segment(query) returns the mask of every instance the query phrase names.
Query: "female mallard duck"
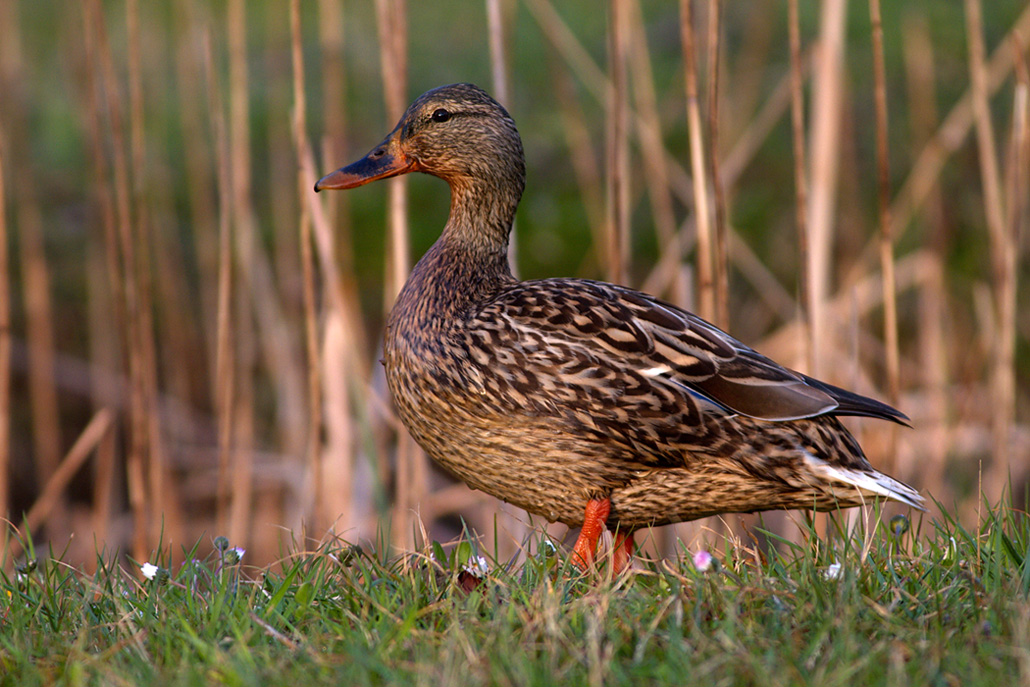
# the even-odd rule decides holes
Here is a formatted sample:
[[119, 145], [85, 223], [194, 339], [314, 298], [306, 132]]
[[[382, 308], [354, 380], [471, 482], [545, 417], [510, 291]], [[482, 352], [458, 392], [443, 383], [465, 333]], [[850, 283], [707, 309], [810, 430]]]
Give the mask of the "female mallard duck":
[[907, 418], [894, 408], [784, 368], [689, 312], [623, 286], [580, 279], [516, 280], [507, 258], [509, 234], [525, 182], [524, 152], [513, 120], [504, 108], [475, 85], [457, 84], [433, 89], [415, 100], [394, 130], [364, 158], [319, 180], [314, 189], [344, 189], [417, 170], [439, 177], [451, 186], [451, 211], [441, 236], [416, 265], [390, 313], [385, 335], [385, 373], [401, 419], [427, 454], [467, 484], [545, 518], [582, 528], [572, 558], [580, 567], [592, 563], [598, 537], [606, 526], [617, 530], [614, 567], [623, 568], [632, 554], [632, 533], [642, 527], [692, 520], [721, 513], [806, 508], [825, 510], [858, 505], [881, 496], [921, 508], [919, 492], [873, 469], [837, 415], [869, 416], [906, 424]]

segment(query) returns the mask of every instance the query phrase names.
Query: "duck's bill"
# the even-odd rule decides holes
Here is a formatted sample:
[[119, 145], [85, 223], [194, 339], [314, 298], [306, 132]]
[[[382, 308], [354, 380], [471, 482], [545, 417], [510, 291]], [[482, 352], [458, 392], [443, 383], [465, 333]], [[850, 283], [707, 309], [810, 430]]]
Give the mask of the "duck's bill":
[[407, 157], [390, 138], [389, 138], [363, 158], [323, 177], [315, 184], [315, 191], [353, 188], [374, 181], [415, 171], [415, 161]]

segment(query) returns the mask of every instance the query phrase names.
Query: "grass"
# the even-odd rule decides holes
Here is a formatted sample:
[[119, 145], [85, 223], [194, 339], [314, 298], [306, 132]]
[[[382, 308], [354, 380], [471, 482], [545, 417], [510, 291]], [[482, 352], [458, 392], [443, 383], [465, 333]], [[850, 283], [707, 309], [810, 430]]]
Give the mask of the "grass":
[[674, 559], [641, 561], [636, 573], [611, 580], [602, 571], [580, 576], [539, 532], [531, 535], [517, 564], [489, 559], [490, 571], [478, 586], [462, 564], [481, 553], [473, 536], [446, 547], [434, 542], [419, 553], [394, 558], [336, 540], [307, 551], [294, 544], [277, 564], [256, 570], [237, 560], [224, 538], [209, 558], [197, 561], [194, 550], [161, 556], [154, 580], [144, 580], [137, 566], [120, 566], [114, 553], [99, 553], [92, 575], [63, 563], [60, 555], [28, 555], [13, 579], [4, 575], [0, 621], [0, 685], [381, 684], [644, 684], [653, 682], [728, 685], [855, 684], [994, 685], [1030, 682], [1030, 518], [1018, 511], [986, 508], [978, 530], [967, 530], [953, 519], [881, 522], [874, 513], [868, 528], [860, 518], [849, 536], [838, 517], [826, 538], [807, 528], [800, 544], [778, 539], [762, 550], [726, 540], [709, 571], [699, 572], [689, 551]]

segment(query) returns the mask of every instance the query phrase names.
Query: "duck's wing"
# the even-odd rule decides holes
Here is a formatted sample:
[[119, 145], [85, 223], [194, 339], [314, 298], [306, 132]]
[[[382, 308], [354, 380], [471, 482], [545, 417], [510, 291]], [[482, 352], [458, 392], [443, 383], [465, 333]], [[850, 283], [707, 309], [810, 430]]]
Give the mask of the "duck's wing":
[[[470, 346], [480, 348], [478, 355], [493, 374], [515, 380], [523, 393], [531, 393], [533, 387], [560, 387], [570, 400], [633, 406], [631, 416], [641, 407], [666, 406], [664, 391], [672, 387], [686, 391], [694, 408], [686, 411], [686, 421], [701, 424], [704, 413], [735, 414], [768, 421], [786, 421], [828, 415], [852, 415], [872, 417], [907, 424], [907, 417], [891, 406], [789, 370], [757, 352], [697, 316], [645, 294], [614, 285], [584, 280], [548, 279], [514, 284], [472, 316]], [[551, 398], [563, 398], [555, 389], [540, 389]], [[656, 399], [638, 398], [652, 393]]]

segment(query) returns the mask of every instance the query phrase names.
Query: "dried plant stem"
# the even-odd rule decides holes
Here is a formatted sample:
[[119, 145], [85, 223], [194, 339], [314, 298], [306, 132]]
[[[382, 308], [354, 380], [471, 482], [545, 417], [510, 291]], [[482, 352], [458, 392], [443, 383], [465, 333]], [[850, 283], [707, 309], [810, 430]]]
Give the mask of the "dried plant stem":
[[729, 296], [727, 234], [728, 233], [726, 199], [720, 170], [721, 166], [719, 147], [720, 119], [720, 98], [720, 0], [711, 0], [709, 4], [708, 29], [708, 76], [707, 112], [709, 147], [709, 158], [714, 210], [714, 283], [715, 323], [725, 329], [729, 329]]
[[58, 504], [62, 492], [109, 429], [113, 421], [113, 413], [107, 409], [100, 409], [94, 415], [59, 465], [58, 469], [53, 473], [44, 486], [32, 507], [28, 511], [25, 518], [25, 528], [30, 531], [42, 524]]
[[606, 114], [606, 193], [607, 197], [606, 252], [607, 273], [609, 280], [618, 283], [626, 283], [629, 263], [629, 145], [628, 132], [629, 116], [626, 67], [628, 48], [628, 27], [627, 16], [629, 0], [610, 0], [609, 65], [610, 74]]
[[[321, 148], [323, 160], [329, 165], [346, 159], [345, 135], [347, 131], [345, 49], [344, 14], [343, 3], [336, 0], [318, 0], [318, 27], [323, 95], [322, 100], [325, 131]], [[349, 194], [327, 194], [323, 201], [329, 222], [336, 227], [340, 236], [339, 247], [344, 253], [341, 257], [348, 267], [352, 263], [350, 252], [350, 224], [347, 211]]]
[[[6, 131], [10, 137], [6, 142], [10, 169], [19, 171], [11, 177], [14, 194], [15, 226], [23, 286], [22, 293], [28, 350], [28, 400], [31, 411], [31, 437], [36, 481], [42, 483], [54, 473], [61, 458], [62, 443], [60, 415], [54, 375], [55, 349], [49, 268], [45, 252], [43, 221], [33, 177], [34, 160], [28, 145], [30, 131], [28, 117], [30, 110], [27, 87], [29, 72], [21, 50], [19, 11], [17, 2], [11, 1], [0, 12], [0, 46], [0, 75], [3, 79], [3, 113]], [[60, 506], [54, 513], [55, 530], [64, 530], [67, 520], [64, 508]], [[61, 536], [66, 532], [54, 531], [54, 535]]]
[[811, 293], [808, 274], [809, 262], [807, 215], [807, 199], [808, 195], [804, 121], [803, 72], [798, 0], [788, 0], [788, 24], [791, 62], [790, 77], [790, 96], [795, 192], [795, 218], [798, 243], [798, 286], [799, 296], [798, 319], [804, 335], [799, 340], [803, 342], [805, 352], [802, 357], [809, 372], [815, 368], [813, 336], [817, 336], [809, 320]]
[[120, 294], [124, 300], [125, 322], [125, 350], [128, 360], [130, 395], [129, 447], [126, 463], [128, 492], [134, 518], [133, 539], [133, 555], [141, 559], [148, 554], [151, 530], [150, 505], [147, 499], [147, 483], [146, 468], [148, 461], [150, 424], [148, 414], [142, 338], [143, 321], [141, 317], [136, 251], [132, 220], [130, 183], [120, 91], [107, 37], [102, 8], [98, 0], [87, 0], [86, 7], [87, 32], [92, 32], [95, 43], [96, 68], [104, 95], [99, 101], [106, 103], [106, 114], [112, 142], [111, 154], [113, 177], [112, 183], [115, 213], [119, 269], [122, 279]]
[[[675, 261], [679, 262], [678, 245], [675, 235], [677, 229], [661, 125], [658, 109], [652, 68], [643, 18], [639, 0], [632, 3], [630, 16], [632, 33], [630, 56], [635, 103], [639, 116], [636, 120], [637, 136], [640, 142], [642, 160], [647, 177], [646, 187], [651, 203], [652, 213], [659, 242], [660, 253], [673, 251], [677, 253]], [[673, 283], [670, 290], [673, 294], [685, 291], [685, 285]], [[683, 276], [682, 270], [676, 270], [676, 278]]]
[[[508, 109], [512, 106], [511, 101], [509, 71], [508, 67], [507, 28], [510, 22], [510, 3], [505, 0], [486, 0], [487, 28], [493, 90], [495, 99]], [[513, 273], [517, 275], [518, 259], [517, 254], [518, 234], [513, 225], [509, 241], [508, 254]]]
[[[238, 379], [233, 392], [235, 396], [228, 417], [233, 424], [227, 459], [229, 470], [223, 477], [227, 482], [220, 490], [229, 489], [230, 499], [222, 502], [219, 520], [234, 545], [247, 546], [249, 537], [250, 513], [252, 505], [253, 433], [254, 316], [257, 310], [264, 311], [262, 321], [278, 331], [282, 326], [282, 316], [275, 307], [277, 297], [269, 276], [259, 277], [254, 273], [268, 274], [267, 261], [256, 237], [257, 229], [252, 202], [250, 139], [249, 77], [247, 63], [247, 28], [244, 0], [229, 0], [227, 7], [227, 24], [229, 55], [229, 117], [228, 126], [229, 164], [234, 232], [241, 279], [246, 290], [236, 297], [235, 335], [237, 350], [234, 355]], [[274, 357], [285, 354], [284, 359], [271, 366], [272, 371], [290, 363], [290, 346], [280, 334], [268, 331], [266, 341], [278, 349]], [[280, 391], [280, 404], [294, 401], [294, 395], [281, 386], [286, 381], [274, 376]], [[228, 492], [221, 491], [223, 499]], [[260, 292], [261, 299], [254, 298]]]
[[[939, 184], [930, 190], [924, 212], [926, 227], [924, 240], [932, 275], [919, 291], [919, 323], [920, 377], [928, 395], [929, 439], [924, 445], [934, 467], [924, 471], [924, 489], [942, 499], [946, 488], [944, 464], [950, 451], [951, 434], [947, 420], [949, 404], [947, 354], [945, 340], [945, 259], [949, 240]], [[925, 145], [938, 127], [934, 66], [934, 52], [925, 18], [919, 13], [909, 18], [905, 24], [904, 58], [909, 96], [910, 127], [915, 151]]]
[[[182, 90], [195, 89], [204, 97], [182, 97], [178, 99], [178, 111], [183, 130], [183, 149], [187, 195], [189, 202], [189, 223], [192, 229], [193, 249], [196, 258], [198, 283], [197, 287], [202, 321], [207, 324], [217, 322], [218, 281], [218, 220], [216, 166], [216, 155], [211, 140], [211, 129], [207, 107], [207, 78], [204, 67], [204, 52], [200, 22], [195, 16], [197, 11], [193, 0], [178, 0], [176, 31], [172, 42], [177, 46], [175, 55], [176, 87]], [[217, 327], [203, 326], [198, 335], [203, 338], [206, 365], [204, 382], [213, 379], [216, 365]], [[207, 399], [213, 390], [206, 387], [198, 394]]]
[[228, 135], [220, 89], [213, 62], [210, 34], [205, 30], [203, 47], [210, 119], [215, 150], [218, 212], [218, 277], [214, 395], [218, 424], [218, 473], [216, 491], [216, 519], [219, 528], [225, 527], [229, 501], [231, 455], [233, 444], [233, 420], [235, 416], [236, 390], [235, 372], [236, 368], [235, 351], [232, 345], [233, 331], [233, 315], [232, 310], [234, 281], [232, 255], [232, 196], [229, 167]]
[[[406, 104], [407, 74], [407, 24], [405, 0], [376, 0], [376, 13], [380, 44], [382, 75], [387, 113], [391, 120], [400, 119]], [[425, 457], [406, 431], [400, 431], [397, 438], [394, 509], [392, 534], [395, 546], [406, 549], [412, 547], [412, 512], [426, 487], [427, 466]], [[384, 296], [384, 309], [391, 308], [407, 277], [409, 266], [409, 252], [407, 210], [407, 181], [403, 176], [389, 181], [389, 234], [387, 256], [387, 283]]]
[[[900, 396], [900, 354], [899, 349], [893, 239], [890, 218], [890, 179], [888, 133], [887, 91], [883, 47], [883, 29], [879, 0], [868, 0], [871, 20], [875, 92], [874, 97], [875, 105], [880, 233], [880, 263], [884, 293], [884, 331], [889, 401], [897, 406]], [[892, 425], [890, 432], [890, 444], [886, 457], [885, 469], [889, 470], [895, 464], [898, 438], [896, 427]]]
[[[1027, 220], [1028, 195], [1027, 180], [1030, 176], [1030, 126], [1028, 122], [1030, 102], [1030, 79], [1026, 64], [1017, 58], [1017, 81], [1013, 95], [1012, 129], [1007, 157], [1007, 199], [1005, 233], [994, 255], [996, 285], [995, 294], [998, 328], [996, 362], [991, 381], [993, 393], [999, 404], [994, 420], [993, 437], [996, 454], [1010, 457], [1012, 453], [1012, 434], [1016, 419], [1016, 360], [1018, 272], [1019, 238]], [[1028, 468], [1025, 464], [1017, 466], [1018, 474], [1012, 474], [1010, 465], [1003, 469], [1001, 461], [996, 461], [988, 475], [990, 492], [998, 499], [1010, 482], [1022, 482], [1026, 476]]]
[[145, 144], [139, 13], [137, 0], [128, 0], [126, 4], [128, 41], [130, 155], [133, 214], [135, 218], [134, 236], [139, 303], [138, 343], [142, 362], [141, 379], [145, 398], [148, 448], [146, 454], [151, 517], [149, 523], [151, 540], [155, 541], [162, 536], [171, 541], [182, 541], [182, 520], [174, 481], [169, 478], [158, 403], [158, 378], [156, 345], [154, 339], [153, 302], [151, 269], [153, 260], [164, 260], [162, 252], [153, 252], [151, 246], [153, 230], [150, 207], [153, 201], [149, 186], [148, 163]]
[[[93, 193], [102, 229], [102, 241], [93, 241], [102, 245], [102, 259], [95, 260], [101, 267], [96, 273], [106, 275], [109, 311], [91, 319], [90, 347], [92, 364], [108, 372], [121, 368], [121, 347], [127, 345], [128, 326], [123, 289], [124, 285], [119, 255], [114, 193], [103, 137], [103, 116], [101, 110], [96, 51], [87, 3], [84, 16], [85, 80], [86, 116], [95, 181]], [[99, 446], [95, 480], [93, 515], [94, 531], [98, 541], [105, 541], [110, 518], [111, 499], [116, 479], [116, 433], [106, 433]], [[95, 375], [92, 391], [95, 409], [118, 406], [121, 402], [121, 392], [108, 375]], [[96, 308], [100, 287], [91, 290], [90, 305]]]
[[492, 83], [495, 97], [503, 105], [510, 106], [510, 82], [508, 72], [507, 41], [506, 36], [507, 16], [505, 0], [486, 0], [486, 5], [488, 36]]
[[989, 497], [997, 498], [1001, 495], [998, 489], [1008, 477], [1009, 463], [1009, 433], [1014, 416], [1015, 398], [1012, 346], [1008, 339], [1014, 340], [1014, 328], [1008, 321], [1007, 293], [1014, 279], [1013, 246], [1006, 226], [994, 133], [988, 99], [988, 82], [983, 39], [980, 4], [978, 0], [965, 0], [969, 51], [972, 103], [984, 198], [984, 206], [991, 248], [994, 289], [994, 307], [995, 335], [991, 344], [992, 363], [991, 384], [993, 401], [992, 418], [993, 451], [988, 484], [992, 491]]
[[806, 225], [809, 231], [808, 250], [809, 323], [815, 334], [811, 339], [813, 367], [810, 373], [819, 376], [823, 365], [821, 343], [827, 331], [832, 331], [833, 325], [829, 320], [826, 303], [830, 293], [831, 254], [840, 154], [841, 82], [846, 14], [844, 0], [828, 0], [822, 4], [818, 56], [815, 60], [812, 108], [812, 138], [809, 146], [812, 156], [809, 178], [809, 216]]
[[[313, 503], [309, 515], [313, 520], [317, 533], [327, 525], [323, 500], [322, 447], [320, 438], [323, 419], [322, 394], [322, 360], [320, 356], [318, 322], [315, 298], [315, 274], [312, 247], [311, 220], [308, 202], [300, 202], [298, 227], [300, 236], [306, 349], [308, 370], [307, 381], [308, 415], [306, 451], [310, 484], [308, 491], [313, 495]], [[306, 138], [306, 104], [300, 11], [300, 0], [290, 0], [291, 47], [294, 99], [293, 124], [295, 144], [299, 152]], [[308, 191], [309, 181], [302, 172], [303, 160], [298, 159], [298, 191], [302, 199]]]
[[8, 480], [10, 460], [11, 428], [11, 346], [12, 342], [10, 326], [11, 320], [10, 276], [9, 272], [7, 215], [5, 187], [5, 130], [0, 117], [0, 518], [8, 518]]
[[690, 142], [691, 165], [695, 218], [697, 230], [697, 259], [698, 309], [700, 316], [710, 321], [716, 318], [713, 273], [713, 239], [708, 201], [708, 187], [698, 91], [697, 61], [692, 8], [692, 0], [680, 0], [680, 18], [682, 49], [684, 53], [688, 133]]

